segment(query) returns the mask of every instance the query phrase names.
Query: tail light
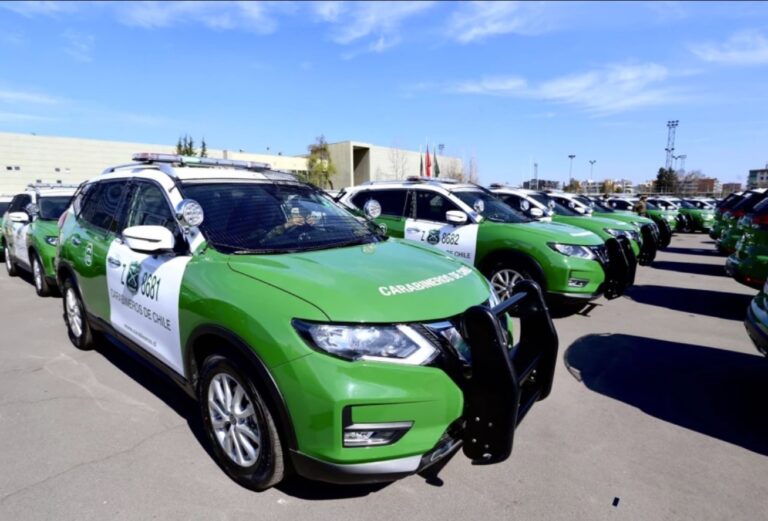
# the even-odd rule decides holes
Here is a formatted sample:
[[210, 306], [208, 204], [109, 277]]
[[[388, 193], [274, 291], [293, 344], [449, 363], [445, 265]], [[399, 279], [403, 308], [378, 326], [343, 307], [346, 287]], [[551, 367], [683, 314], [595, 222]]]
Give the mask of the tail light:
[[760, 215], [754, 215], [751, 220], [752, 222], [753, 227], [762, 226], [768, 226], [768, 214], [764, 214]]
[[738, 218], [740, 218], [744, 216], [746, 212], [743, 210], [736, 210], [732, 212], [731, 213], [731, 217]]

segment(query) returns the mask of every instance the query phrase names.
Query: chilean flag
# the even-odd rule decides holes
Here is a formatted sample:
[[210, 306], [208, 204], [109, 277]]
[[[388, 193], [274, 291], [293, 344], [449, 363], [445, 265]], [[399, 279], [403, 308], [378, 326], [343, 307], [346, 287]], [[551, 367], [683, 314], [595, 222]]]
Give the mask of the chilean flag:
[[426, 150], [425, 165], [425, 169], [426, 175], [427, 177], [431, 177], [431, 160], [430, 158], [428, 145], [427, 144]]

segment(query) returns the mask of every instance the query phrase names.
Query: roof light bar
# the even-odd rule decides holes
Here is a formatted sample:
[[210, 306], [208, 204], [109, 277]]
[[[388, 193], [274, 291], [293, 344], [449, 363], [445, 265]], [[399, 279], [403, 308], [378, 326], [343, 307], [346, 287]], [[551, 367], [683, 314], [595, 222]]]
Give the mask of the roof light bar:
[[134, 161], [146, 163], [162, 163], [186, 166], [217, 167], [223, 167], [256, 171], [271, 170], [271, 164], [248, 161], [211, 158], [204, 158], [162, 153], [150, 153], [144, 152], [134, 154], [132, 158]]

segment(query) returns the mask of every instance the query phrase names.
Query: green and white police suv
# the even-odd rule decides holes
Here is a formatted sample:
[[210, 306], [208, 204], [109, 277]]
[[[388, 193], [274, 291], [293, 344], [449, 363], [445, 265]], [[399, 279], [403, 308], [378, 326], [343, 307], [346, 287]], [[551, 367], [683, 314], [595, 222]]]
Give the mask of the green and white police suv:
[[39, 296], [48, 296], [56, 285], [54, 260], [56, 255], [59, 229], [56, 222], [69, 205], [76, 186], [67, 186], [59, 184], [38, 184], [30, 184], [26, 191], [16, 195], [9, 205], [3, 221], [5, 243], [3, 247], [6, 268], [9, 275], [15, 276], [20, 268], [32, 273], [36, 291]]
[[433, 246], [480, 269], [492, 283], [497, 293], [503, 298], [510, 294], [518, 280], [535, 280], [545, 291], [549, 300], [572, 302], [593, 299], [604, 293], [611, 298], [621, 293], [620, 285], [608, 276], [606, 248], [603, 241], [593, 233], [566, 225], [538, 222], [514, 210], [487, 190], [474, 184], [458, 183], [449, 179], [412, 177], [405, 180], [373, 182], [345, 189], [339, 200], [347, 206], [364, 212], [385, 228], [389, 235]]
[[[379, 228], [352, 215], [318, 189], [263, 164], [160, 154], [137, 154], [133, 164], [114, 167], [82, 186], [62, 220], [57, 273], [63, 293], [64, 316], [71, 341], [79, 348], [89, 348], [100, 331], [144, 357], [198, 400], [204, 426], [218, 464], [236, 481], [257, 491], [277, 484], [290, 469], [308, 478], [340, 483], [388, 481], [416, 473], [449, 456], [462, 444], [464, 453], [476, 463], [497, 463], [509, 457], [515, 428], [534, 402], [549, 395], [557, 353], [557, 338], [538, 287], [533, 283], [518, 284], [512, 297], [500, 303], [485, 278], [474, 269], [438, 250], [384, 237]], [[507, 316], [520, 316], [520, 342], [511, 346]]]

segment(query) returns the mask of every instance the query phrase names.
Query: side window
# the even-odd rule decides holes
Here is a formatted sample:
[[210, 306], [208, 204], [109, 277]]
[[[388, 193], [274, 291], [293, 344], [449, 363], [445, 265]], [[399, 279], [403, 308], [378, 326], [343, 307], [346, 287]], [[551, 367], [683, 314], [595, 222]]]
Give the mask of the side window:
[[11, 203], [9, 208], [9, 212], [21, 212], [25, 211], [26, 206], [32, 202], [31, 196], [28, 194], [19, 194], [14, 197]]
[[80, 203], [80, 213], [79, 217], [88, 224], [106, 231], [112, 229], [113, 222], [128, 184], [126, 180], [116, 180], [114, 181], [106, 181], [94, 183], [87, 191]]
[[134, 188], [131, 206], [124, 227], [147, 225], [162, 226], [168, 229], [176, 236], [179, 230], [174, 215], [162, 190], [154, 184], [147, 182], [138, 182]]
[[412, 195], [415, 200], [415, 215], [416, 219], [438, 222], [447, 222], [446, 217], [446, 212], [450, 210], [460, 210], [457, 206], [442, 195], [431, 191], [415, 190]]
[[508, 205], [512, 208], [516, 210], [522, 210], [521, 203], [522, 199], [516, 195], [508, 194], [496, 194]]
[[368, 200], [375, 199], [381, 205], [382, 215], [397, 217], [402, 217], [404, 213], [407, 192], [403, 189], [395, 189], [391, 190], [369, 190], [358, 193], [351, 199], [356, 207], [362, 209]]

